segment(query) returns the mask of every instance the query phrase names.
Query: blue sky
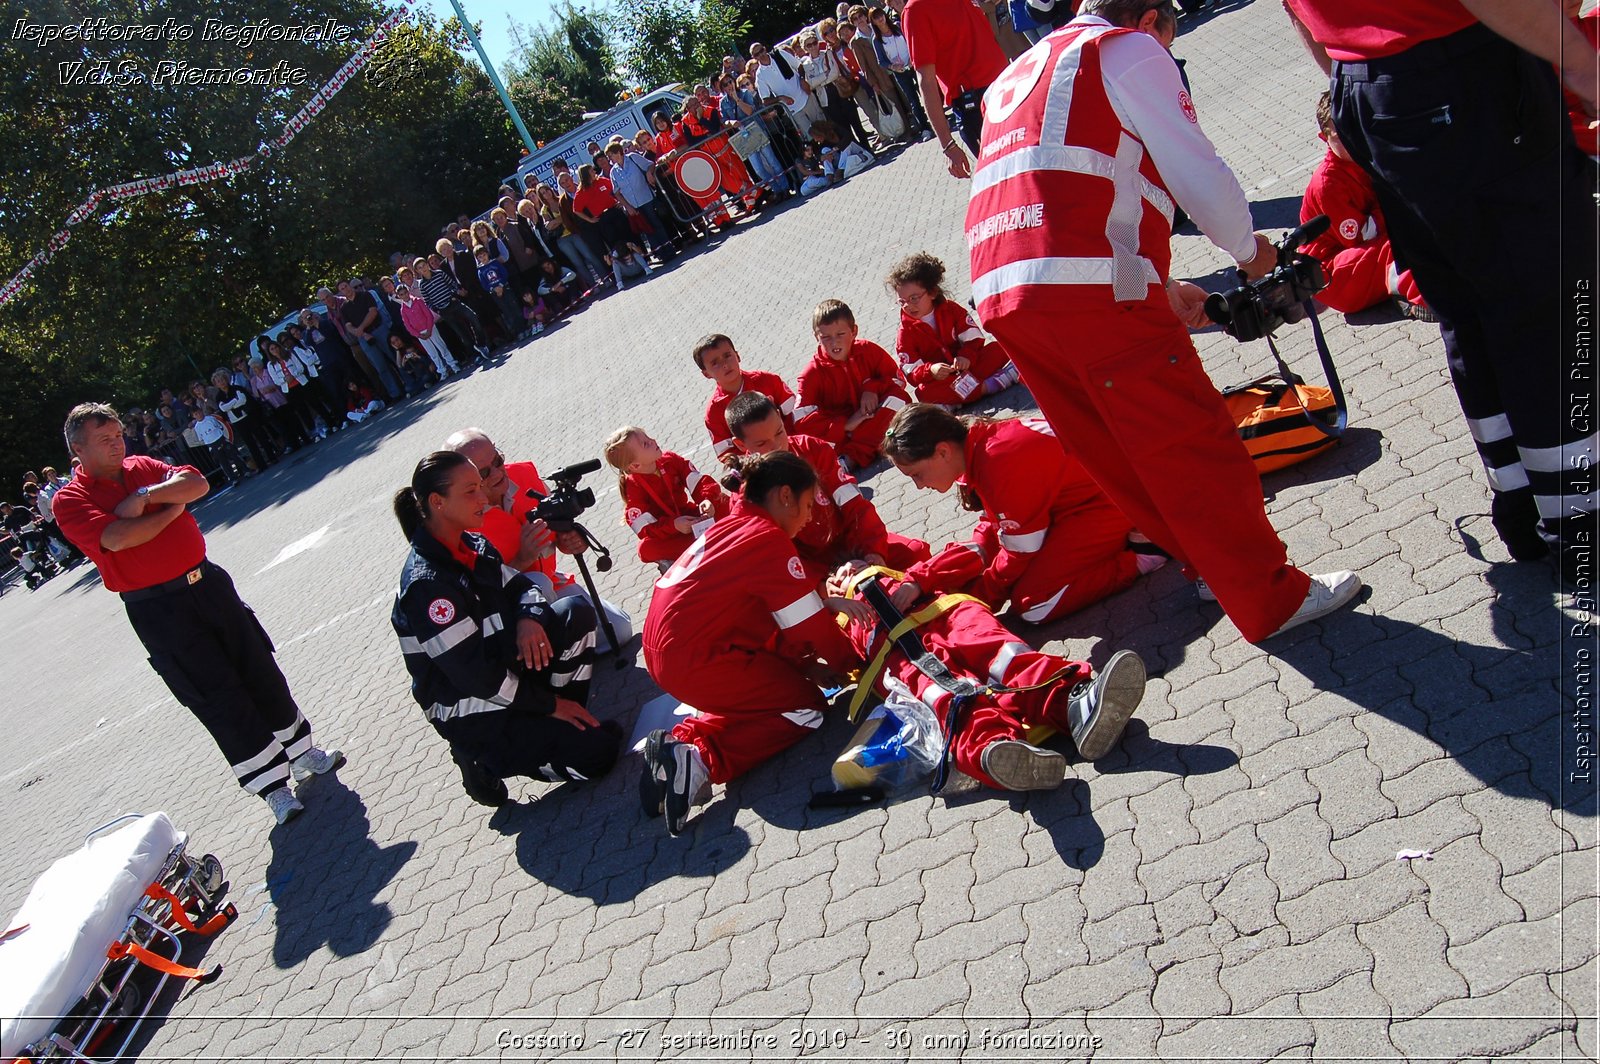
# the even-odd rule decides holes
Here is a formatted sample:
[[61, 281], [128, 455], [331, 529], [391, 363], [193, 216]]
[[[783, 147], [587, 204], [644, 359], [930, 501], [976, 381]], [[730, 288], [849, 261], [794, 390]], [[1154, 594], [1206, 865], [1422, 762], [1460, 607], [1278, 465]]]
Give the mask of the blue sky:
[[[497, 68], [503, 65], [513, 50], [514, 46], [507, 19], [514, 17], [518, 23], [530, 29], [551, 21], [555, 5], [551, 0], [460, 0], [468, 20], [481, 24], [481, 40], [488, 55]], [[420, 0], [419, 7], [431, 10], [440, 21], [454, 14], [450, 0]]]

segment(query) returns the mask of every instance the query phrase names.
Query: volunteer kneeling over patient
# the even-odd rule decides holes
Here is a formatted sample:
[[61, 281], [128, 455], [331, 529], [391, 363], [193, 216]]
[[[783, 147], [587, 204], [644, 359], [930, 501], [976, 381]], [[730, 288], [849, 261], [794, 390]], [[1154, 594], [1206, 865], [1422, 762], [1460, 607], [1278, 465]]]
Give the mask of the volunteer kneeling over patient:
[[871, 612], [863, 603], [823, 597], [798, 557], [793, 537], [808, 524], [816, 501], [817, 473], [801, 456], [785, 451], [737, 460], [743, 483], [727, 517], [717, 520], [656, 582], [643, 635], [644, 662], [661, 689], [698, 712], [666, 733], [658, 729], [647, 738], [641, 797], [647, 816], [665, 814], [670, 834], [682, 831], [690, 809], [707, 783], [724, 783], [744, 773], [813, 732], [821, 724], [827, 701], [820, 688], [840, 685], [861, 660], [836, 623], [836, 611], [869, 621]]
[[1132, 525], [1042, 419], [1004, 419], [959, 417], [930, 404], [912, 404], [897, 412], [886, 435], [884, 452], [917, 487], [945, 492], [958, 483], [964, 507], [982, 514], [970, 541], [947, 545], [942, 552], [905, 570], [908, 580], [896, 593], [896, 604], [903, 607], [926, 591], [965, 591], [999, 609], [1008, 598], [1022, 619], [1037, 625], [1062, 617], [1130, 585], [1137, 576], [1161, 566], [1165, 556], [1134, 552]]
[[594, 650], [595, 612], [586, 597], [557, 597], [544, 573], [521, 573], [506, 564], [484, 537], [467, 530], [481, 526], [488, 503], [479, 470], [464, 454], [437, 450], [418, 463], [410, 486], [396, 493], [393, 510], [411, 544], [391, 619], [412, 678], [412, 692], [428, 720], [449, 744], [469, 797], [492, 807], [509, 801], [504, 778], [519, 775], [554, 781], [594, 779], [610, 770], [618, 754], [623, 729], [614, 721], [599, 722], [586, 708]]

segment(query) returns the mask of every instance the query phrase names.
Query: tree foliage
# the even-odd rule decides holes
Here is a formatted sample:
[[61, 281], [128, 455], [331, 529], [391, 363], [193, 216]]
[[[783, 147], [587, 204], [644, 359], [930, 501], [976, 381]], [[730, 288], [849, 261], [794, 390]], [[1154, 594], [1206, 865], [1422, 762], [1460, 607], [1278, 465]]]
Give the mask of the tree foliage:
[[[748, 43], [755, 41], [771, 44], [791, 36], [803, 27], [835, 14], [836, 0], [729, 0], [748, 24], [748, 29], [738, 40], [737, 49], [722, 53], [748, 57]], [[883, 0], [871, 0], [881, 4]]]
[[606, 20], [568, 1], [557, 11], [554, 24], [530, 29], [513, 24], [513, 35], [518, 45], [505, 70], [508, 91], [532, 136], [540, 143], [556, 138], [579, 124], [585, 111], [604, 111], [615, 105], [620, 86]]
[[[302, 305], [317, 283], [381, 264], [391, 250], [429, 244], [440, 220], [483, 208], [515, 161], [519, 142], [486, 76], [460, 55], [460, 26], [424, 17], [393, 35], [363, 77], [352, 80], [295, 142], [241, 176], [150, 195], [102, 210], [72, 230], [72, 238], [0, 314], [0, 484], [13, 483], [20, 468], [62, 463], [58, 427], [71, 404], [90, 398], [139, 404], [161, 385], [179, 384], [230, 359], [261, 326]], [[323, 0], [313, 9], [292, 0], [97, 0], [93, 12], [116, 26], [172, 22], [197, 29], [189, 41], [74, 42], [12, 47], [0, 75], [0, 282], [31, 258], [91, 189], [251, 154], [344, 62], [387, 11], [378, 0]], [[281, 60], [309, 75], [301, 86], [64, 83], [58, 63], [100, 61], [150, 74], [163, 59], [207, 67], [269, 67]], [[299, 26], [331, 19], [352, 29], [348, 39], [316, 43], [262, 40], [248, 45], [201, 39], [206, 19]], [[28, 4], [17, 15], [39, 23], [80, 21], [52, 4]]]
[[651, 88], [677, 82], [694, 82], [720, 69], [722, 55], [740, 52], [751, 25], [736, 7], [724, 0], [637, 0], [613, 16], [613, 29], [619, 41], [621, 58], [633, 81]]

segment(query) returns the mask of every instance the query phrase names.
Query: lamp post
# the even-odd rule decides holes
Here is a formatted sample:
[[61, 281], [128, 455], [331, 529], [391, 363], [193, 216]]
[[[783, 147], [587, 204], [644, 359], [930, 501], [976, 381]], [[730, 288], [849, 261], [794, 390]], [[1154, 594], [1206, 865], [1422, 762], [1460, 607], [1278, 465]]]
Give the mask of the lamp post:
[[499, 95], [512, 122], [530, 154], [536, 151], [537, 147], [484, 48], [470, 21], [465, 14], [460, 0], [449, 0], [463, 29], [476, 51], [488, 77]]

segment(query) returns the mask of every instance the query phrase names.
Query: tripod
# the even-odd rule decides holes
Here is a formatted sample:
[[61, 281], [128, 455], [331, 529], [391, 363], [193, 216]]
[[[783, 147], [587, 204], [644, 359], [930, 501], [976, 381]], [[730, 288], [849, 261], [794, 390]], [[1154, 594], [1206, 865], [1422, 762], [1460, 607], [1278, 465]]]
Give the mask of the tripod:
[[[622, 647], [608, 616], [586, 560], [586, 551], [574, 555], [583, 583], [593, 606], [598, 624], [606, 636], [615, 653], [614, 666], [617, 670], [625, 669], [630, 662], [622, 656]], [[602, 572], [608, 572], [613, 565], [609, 550], [582, 524], [574, 520], [547, 522], [553, 532], [575, 531], [583, 537], [585, 544], [594, 550], [597, 558], [596, 567]]]

